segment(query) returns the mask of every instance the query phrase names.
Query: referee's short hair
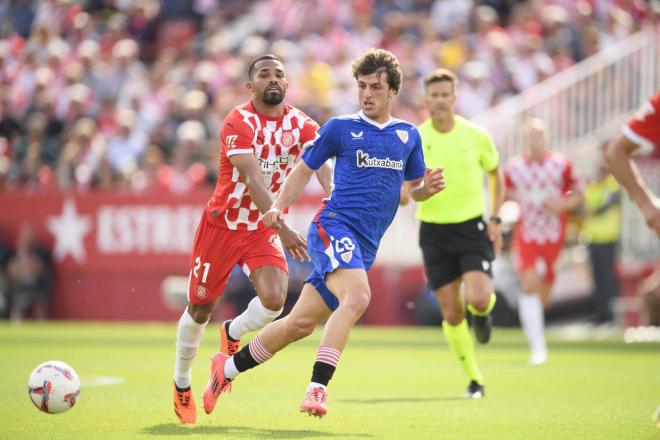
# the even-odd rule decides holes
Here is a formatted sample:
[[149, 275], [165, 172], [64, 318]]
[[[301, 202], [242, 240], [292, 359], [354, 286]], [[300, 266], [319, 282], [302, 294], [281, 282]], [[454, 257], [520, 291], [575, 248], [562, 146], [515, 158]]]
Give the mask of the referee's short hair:
[[458, 78], [455, 73], [448, 69], [443, 68], [439, 68], [434, 70], [428, 74], [424, 81], [424, 86], [425, 88], [434, 83], [439, 82], [446, 81], [451, 83], [454, 91], [458, 83]]

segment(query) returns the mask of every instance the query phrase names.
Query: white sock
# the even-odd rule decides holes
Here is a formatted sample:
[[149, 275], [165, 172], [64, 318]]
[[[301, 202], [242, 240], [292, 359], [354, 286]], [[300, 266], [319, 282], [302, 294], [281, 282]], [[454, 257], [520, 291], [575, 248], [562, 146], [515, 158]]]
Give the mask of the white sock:
[[238, 340], [245, 334], [251, 331], [258, 330], [264, 327], [271, 322], [281, 314], [283, 309], [273, 311], [268, 309], [263, 306], [258, 296], [255, 296], [250, 302], [245, 311], [231, 321], [228, 331], [231, 338]]
[[174, 369], [174, 381], [179, 388], [186, 388], [190, 386], [191, 371], [193, 362], [196, 355], [208, 321], [205, 323], [200, 324], [194, 321], [186, 308], [179, 321], [177, 331], [175, 371]]
[[544, 333], [544, 313], [539, 294], [522, 294], [519, 298], [518, 302], [519, 308], [519, 316], [521, 325], [526, 336], [532, 353], [545, 353], [547, 350]]
[[232, 356], [225, 362], [224, 369], [224, 378], [232, 380], [240, 373], [237, 369], [234, 362], [234, 356]]
[[307, 393], [313, 389], [316, 388], [321, 388], [325, 391], [327, 392], [327, 386], [319, 383], [312, 382], [311, 381], [306, 390]]

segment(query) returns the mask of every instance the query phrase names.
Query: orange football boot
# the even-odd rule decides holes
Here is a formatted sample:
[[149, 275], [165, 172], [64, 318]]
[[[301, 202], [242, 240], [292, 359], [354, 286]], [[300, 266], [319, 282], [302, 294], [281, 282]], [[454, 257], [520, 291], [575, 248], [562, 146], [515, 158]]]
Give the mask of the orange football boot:
[[174, 409], [175, 413], [182, 423], [187, 424], [194, 424], [196, 421], [196, 407], [190, 386], [182, 392], [178, 390], [175, 382], [174, 387]]
[[220, 351], [230, 356], [234, 355], [239, 351], [241, 343], [240, 340], [232, 341], [229, 337], [229, 325], [231, 321], [229, 320], [224, 322], [221, 326], [221, 342]]

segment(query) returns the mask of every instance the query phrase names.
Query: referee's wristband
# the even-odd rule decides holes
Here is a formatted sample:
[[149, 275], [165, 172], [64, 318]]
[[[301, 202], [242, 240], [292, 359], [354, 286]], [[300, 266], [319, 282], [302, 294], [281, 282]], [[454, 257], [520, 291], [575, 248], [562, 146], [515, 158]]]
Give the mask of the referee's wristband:
[[496, 215], [492, 215], [491, 217], [490, 215], [489, 221], [499, 225], [500, 223], [501, 225], [502, 221], [501, 217]]

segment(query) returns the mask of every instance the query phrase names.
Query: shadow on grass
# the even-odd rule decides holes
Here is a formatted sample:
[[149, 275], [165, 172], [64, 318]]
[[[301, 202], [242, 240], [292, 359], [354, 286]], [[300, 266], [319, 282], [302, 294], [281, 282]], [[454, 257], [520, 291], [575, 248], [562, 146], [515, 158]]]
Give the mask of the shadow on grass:
[[403, 397], [384, 398], [364, 399], [350, 399], [338, 400], [338, 402], [346, 403], [367, 404], [394, 403], [413, 403], [418, 402], [422, 403], [427, 402], [450, 401], [455, 401], [466, 400], [462, 397], [453, 397], [435, 397], [425, 398]]
[[[327, 437], [333, 437], [346, 438], [349, 434], [307, 430], [267, 429], [260, 429], [241, 426], [185, 426], [175, 423], [166, 423], [143, 428], [143, 434], [158, 436], [211, 435], [222, 435], [228, 438], [282, 439], [297, 439]], [[350, 437], [373, 437], [373, 435], [357, 433], [351, 432]]]

